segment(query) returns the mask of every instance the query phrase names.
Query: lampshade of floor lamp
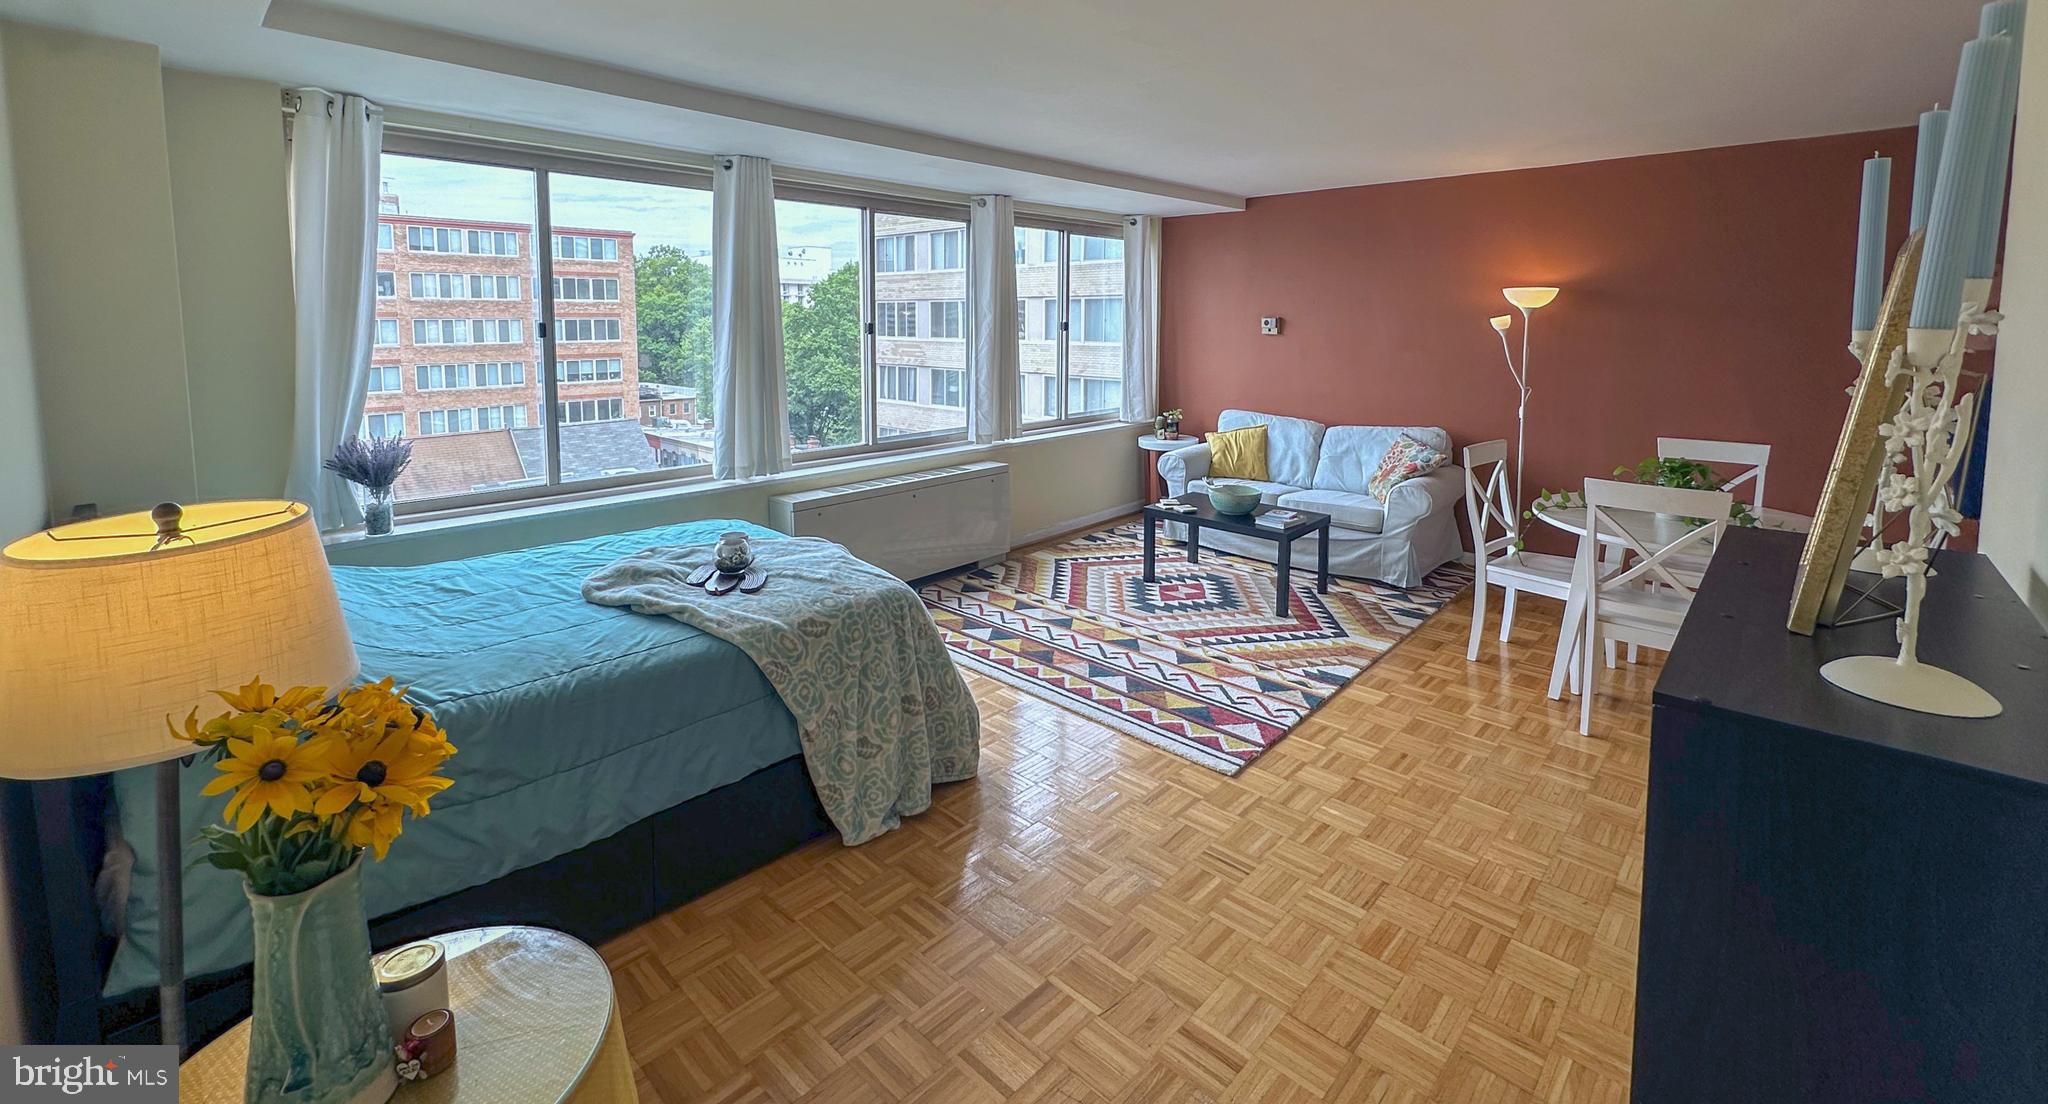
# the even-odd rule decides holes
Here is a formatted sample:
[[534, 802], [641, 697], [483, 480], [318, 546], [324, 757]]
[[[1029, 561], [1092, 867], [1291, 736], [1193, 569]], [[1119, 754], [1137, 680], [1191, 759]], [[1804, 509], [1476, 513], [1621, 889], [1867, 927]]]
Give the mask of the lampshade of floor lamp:
[[[1520, 392], [1518, 404], [1518, 427], [1515, 457], [1515, 509], [1520, 510], [1525, 504], [1523, 497], [1523, 447], [1526, 425], [1526, 403], [1531, 390], [1529, 383], [1529, 347], [1532, 312], [1552, 302], [1559, 293], [1560, 288], [1543, 286], [1520, 286], [1501, 289], [1504, 298], [1519, 310], [1523, 317], [1521, 363], [1518, 370], [1510, 356], [1509, 367], [1517, 382]], [[1502, 324], [1506, 316], [1500, 316], [1490, 320], [1500, 336], [1506, 353], [1506, 325]]]
[[223, 711], [214, 689], [238, 687], [256, 677], [281, 688], [296, 685], [340, 687], [356, 675], [357, 661], [317, 531], [303, 503], [261, 500], [174, 506], [69, 524], [21, 538], [0, 551], [0, 699], [0, 777], [35, 780], [68, 778], [155, 764], [160, 902], [160, 1010], [163, 1041], [184, 1047], [181, 830], [178, 763], [191, 747], [171, 736], [166, 719]]

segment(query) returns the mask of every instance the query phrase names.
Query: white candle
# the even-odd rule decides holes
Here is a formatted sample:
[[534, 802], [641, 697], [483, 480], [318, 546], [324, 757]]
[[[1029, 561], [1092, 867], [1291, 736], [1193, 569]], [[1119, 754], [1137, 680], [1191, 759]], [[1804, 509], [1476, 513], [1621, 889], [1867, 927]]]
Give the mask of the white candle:
[[1970, 278], [1991, 278], [1995, 269], [2019, 88], [2025, 14], [2024, 0], [1998, 0], [1983, 7], [1980, 18], [1980, 37], [1989, 38], [2002, 33], [2011, 36], [2013, 62], [2008, 66], [2002, 97], [1994, 123], [1993, 147], [1978, 217], [1978, 225], [1966, 272]]
[[1927, 228], [1927, 236], [1909, 324], [1912, 328], [1950, 330], [1958, 324], [1962, 285], [1976, 234], [1994, 140], [1994, 127], [2002, 104], [2007, 68], [2016, 61], [2010, 36], [1973, 40], [1963, 45], [1950, 128], [1945, 140]]
[[1873, 156], [1864, 161], [1852, 311], [1852, 331], [1867, 331], [1874, 328], [1883, 291], [1891, 158]]
[[1935, 108], [1920, 115], [1909, 223], [1909, 231], [1923, 230], [1927, 224], [1950, 112], [1937, 104]]

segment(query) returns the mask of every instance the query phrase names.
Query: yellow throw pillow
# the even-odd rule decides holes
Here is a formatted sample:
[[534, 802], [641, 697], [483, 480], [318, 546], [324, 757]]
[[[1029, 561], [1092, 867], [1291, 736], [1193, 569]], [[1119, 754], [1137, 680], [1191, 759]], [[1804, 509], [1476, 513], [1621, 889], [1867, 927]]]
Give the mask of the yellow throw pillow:
[[1268, 481], [1267, 426], [1261, 424], [1231, 431], [1207, 433], [1206, 441], [1211, 450], [1210, 477]]

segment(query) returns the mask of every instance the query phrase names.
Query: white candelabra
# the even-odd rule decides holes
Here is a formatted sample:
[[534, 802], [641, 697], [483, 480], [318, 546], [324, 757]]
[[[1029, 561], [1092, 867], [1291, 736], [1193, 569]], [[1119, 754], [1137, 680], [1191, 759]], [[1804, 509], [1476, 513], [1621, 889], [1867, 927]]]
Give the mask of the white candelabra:
[[1958, 325], [1949, 329], [1911, 328], [1904, 346], [1893, 350], [1886, 383], [1906, 382], [1906, 395], [1897, 413], [1880, 430], [1886, 457], [1877, 495], [1881, 510], [1908, 517], [1904, 537], [1873, 554], [1883, 577], [1906, 579], [1906, 604], [1897, 626], [1898, 656], [1847, 656], [1824, 665], [1820, 672], [1830, 683], [1865, 697], [1922, 712], [1955, 717], [1989, 717], [2002, 712], [1997, 699], [1963, 676], [1920, 662], [1916, 649], [1932, 549], [1943, 538], [1957, 535], [1961, 518], [1951, 486], [1969, 448], [1977, 395], [1958, 393], [1966, 339], [1972, 334], [1995, 335], [2001, 315], [1985, 309], [1990, 280], [1966, 280]]

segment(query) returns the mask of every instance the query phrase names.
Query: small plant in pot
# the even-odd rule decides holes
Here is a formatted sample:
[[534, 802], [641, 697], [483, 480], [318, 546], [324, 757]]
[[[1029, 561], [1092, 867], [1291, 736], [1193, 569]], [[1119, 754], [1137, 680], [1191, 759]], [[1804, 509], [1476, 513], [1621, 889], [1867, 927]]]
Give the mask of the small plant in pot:
[[341, 442], [323, 466], [348, 482], [364, 489], [365, 531], [372, 536], [392, 532], [394, 505], [393, 486], [412, 459], [412, 441], [403, 437], [381, 437], [373, 438], [349, 437]]
[[1183, 409], [1176, 408], [1171, 410], [1164, 411], [1154, 419], [1155, 430], [1159, 437], [1169, 440], [1177, 438], [1179, 434], [1179, 429], [1184, 413]]
[[[1724, 484], [1710, 466], [1701, 462], [1680, 457], [1648, 457], [1633, 468], [1622, 466], [1614, 469], [1615, 476], [1631, 479], [1640, 484], [1689, 489], [1720, 490]], [[1730, 521], [1737, 526], [1752, 527], [1758, 525], [1758, 518], [1747, 503], [1736, 500], [1730, 505]]]

